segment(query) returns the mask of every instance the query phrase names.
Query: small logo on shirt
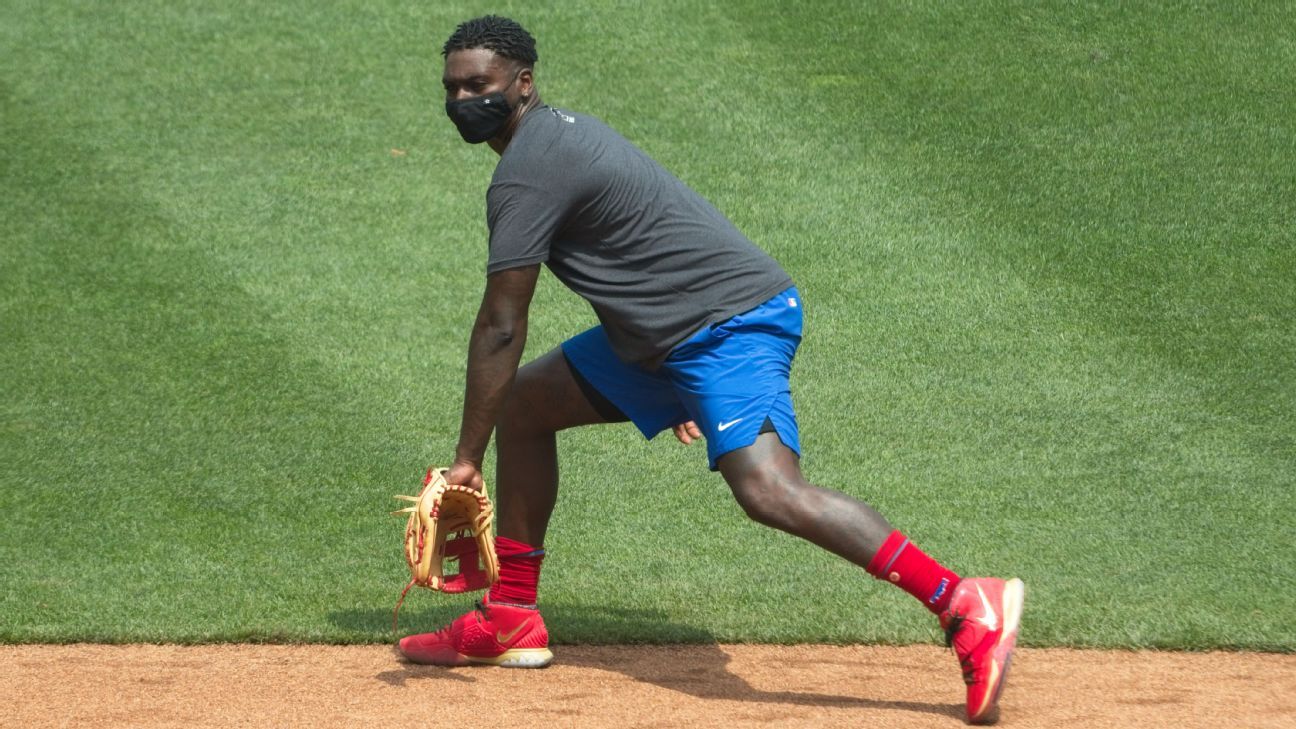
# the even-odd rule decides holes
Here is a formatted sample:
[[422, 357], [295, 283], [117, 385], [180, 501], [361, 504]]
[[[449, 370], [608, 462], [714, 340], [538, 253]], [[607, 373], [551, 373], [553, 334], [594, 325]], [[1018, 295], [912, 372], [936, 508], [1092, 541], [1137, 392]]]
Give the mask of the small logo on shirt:
[[787, 301], [789, 307], [794, 308], [798, 307], [798, 303], [796, 298], [789, 297]]
[[718, 431], [722, 432], [734, 425], [742, 421], [745, 418], [739, 418], [734, 420], [726, 422], [719, 423], [717, 427]]
[[575, 118], [555, 108], [550, 109], [556, 117], [563, 121], [567, 123], [575, 123]]

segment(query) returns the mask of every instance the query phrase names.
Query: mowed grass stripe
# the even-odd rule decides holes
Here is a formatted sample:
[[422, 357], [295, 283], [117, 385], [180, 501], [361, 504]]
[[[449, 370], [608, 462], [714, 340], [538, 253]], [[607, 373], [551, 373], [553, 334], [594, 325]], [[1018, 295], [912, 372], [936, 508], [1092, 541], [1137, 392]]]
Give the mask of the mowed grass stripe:
[[[41, 216], [68, 229], [34, 224], [22, 258], [42, 273], [19, 302], [6, 309], [6, 330], [16, 333], [6, 350], [8, 420], [6, 431], [6, 554], [16, 573], [6, 592], [6, 629], [37, 639], [174, 639], [271, 633], [302, 616], [295, 599], [315, 600], [340, 566], [361, 562], [377, 568], [376, 531], [354, 529], [369, 514], [349, 507], [356, 483], [374, 479], [367, 463], [344, 455], [357, 446], [391, 453], [395, 436], [382, 432], [366, 406], [378, 400], [359, 382], [349, 384], [286, 344], [274, 318], [222, 267], [191, 248], [173, 245], [185, 233], [156, 207], [138, 197], [129, 180], [98, 170], [93, 153], [78, 154], [77, 184], [100, 192], [69, 200], [61, 187], [35, 187], [45, 205]], [[77, 146], [42, 129], [48, 147], [27, 146], [37, 165], [56, 165]], [[314, 558], [327, 540], [339, 553], [324, 561]], [[370, 526], [382, 526], [381, 512], [374, 511]], [[299, 519], [314, 525], [302, 532]]]
[[[110, 21], [96, 34], [72, 22], [61, 29], [73, 50], [31, 54], [52, 76], [90, 56], [119, 72], [97, 90], [109, 113], [99, 116], [74, 104], [88, 88], [71, 89], [42, 116], [29, 88], [6, 98], [5, 127], [17, 142], [5, 180], [14, 215], [7, 214], [6, 252], [17, 265], [6, 272], [7, 392], [5, 551], [17, 574], [6, 586], [5, 635], [24, 639], [179, 640], [268, 636], [330, 637], [309, 624], [351, 604], [358, 583], [363, 605], [384, 599], [401, 566], [389, 551], [388, 483], [414, 481], [407, 462], [426, 462], [421, 441], [443, 422], [448, 439], [452, 411], [427, 413], [443, 396], [382, 385], [396, 362], [434, 371], [442, 350], [419, 336], [409, 309], [440, 310], [428, 266], [413, 276], [390, 275], [394, 291], [375, 284], [348, 291], [349, 279], [366, 278], [375, 256], [363, 235], [325, 214], [330, 196], [348, 198], [347, 187], [308, 188], [309, 180], [337, 180], [339, 158], [351, 175], [365, 160], [347, 160], [322, 127], [334, 120], [321, 113], [316, 130], [291, 129], [276, 115], [256, 113], [283, 95], [276, 87], [230, 106], [210, 99], [222, 84], [187, 67], [147, 63], [155, 84], [147, 99], [170, 99], [127, 121], [117, 115], [140, 81], [132, 62], [182, 50], [183, 33], [155, 18], [140, 31], [141, 47], [119, 42]], [[386, 322], [406, 344], [366, 353], [364, 316]], [[402, 163], [379, 138], [365, 149], [378, 175]], [[382, 272], [404, 272], [409, 255], [385, 254]], [[222, 57], [202, 69], [214, 76], [233, 74]], [[390, 209], [346, 225], [369, 226], [390, 219]], [[301, 164], [302, 148], [325, 157], [314, 169]], [[349, 258], [323, 246], [349, 243]]]

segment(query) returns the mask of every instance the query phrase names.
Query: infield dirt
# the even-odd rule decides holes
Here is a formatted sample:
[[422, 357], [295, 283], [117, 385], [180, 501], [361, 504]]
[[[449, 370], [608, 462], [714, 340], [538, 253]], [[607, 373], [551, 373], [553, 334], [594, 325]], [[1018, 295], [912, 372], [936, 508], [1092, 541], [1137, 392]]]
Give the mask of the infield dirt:
[[[447, 669], [406, 664], [389, 648], [378, 646], [153, 646], [68, 645], [64, 646], [0, 646], [0, 694], [5, 726], [128, 726], [132, 727], [297, 726], [399, 727], [466, 726], [635, 727], [856, 726], [961, 727], [962, 686], [952, 655], [936, 647], [755, 646], [751, 645], [556, 647], [556, 664], [542, 671], [483, 668]], [[1221, 653], [1172, 653], [1021, 649], [1002, 705], [1001, 727], [1296, 727], [1296, 655]]]

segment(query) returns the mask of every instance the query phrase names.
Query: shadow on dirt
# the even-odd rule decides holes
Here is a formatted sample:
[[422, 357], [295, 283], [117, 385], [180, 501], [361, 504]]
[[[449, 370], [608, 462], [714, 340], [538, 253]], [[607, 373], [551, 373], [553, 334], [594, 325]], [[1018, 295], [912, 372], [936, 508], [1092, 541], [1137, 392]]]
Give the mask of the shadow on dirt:
[[[756, 688], [727, 669], [731, 659], [707, 631], [671, 622], [661, 610], [612, 608], [581, 605], [546, 605], [546, 620], [559, 636], [564, 623], [579, 623], [582, 633], [613, 635], [659, 635], [671, 637], [668, 643], [653, 644], [652, 650], [638, 651], [624, 644], [602, 646], [586, 643], [579, 646], [555, 645], [556, 664], [619, 673], [632, 679], [702, 699], [808, 706], [885, 709], [931, 714], [954, 718], [962, 717], [962, 705], [870, 699], [860, 695], [789, 691], [767, 691]], [[393, 669], [374, 676], [380, 681], [393, 686], [404, 686], [410, 681], [433, 679], [471, 682], [476, 680], [450, 669], [407, 663], [393, 650]], [[412, 614], [404, 626], [441, 626], [458, 616], [462, 607], [432, 609]], [[333, 621], [344, 628], [370, 629], [380, 620], [390, 620], [390, 614], [377, 611], [352, 612], [335, 616]], [[596, 630], [602, 624], [607, 631]]]
[[[652, 660], [638, 660], [633, 652], [621, 651], [605, 653], [595, 649], [558, 653], [558, 660], [567, 665], [621, 673], [633, 679], [702, 699], [822, 707], [887, 709], [924, 713], [956, 718], [962, 717], [962, 705], [873, 699], [857, 695], [791, 691], [767, 691], [755, 688], [742, 678], [730, 672], [727, 666], [731, 659], [717, 644], [690, 646], [669, 646], [656, 648]], [[663, 651], [679, 651], [679, 660], [661, 660]]]

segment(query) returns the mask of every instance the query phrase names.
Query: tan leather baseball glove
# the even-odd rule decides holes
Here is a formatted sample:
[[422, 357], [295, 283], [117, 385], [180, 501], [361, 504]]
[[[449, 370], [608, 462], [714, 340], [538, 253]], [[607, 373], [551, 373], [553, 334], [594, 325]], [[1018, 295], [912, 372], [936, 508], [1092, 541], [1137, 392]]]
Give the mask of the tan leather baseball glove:
[[[402, 592], [393, 615], [393, 630], [402, 603], [410, 588], [415, 585], [449, 593], [470, 592], [487, 588], [498, 580], [499, 569], [493, 536], [493, 506], [485, 490], [479, 492], [467, 486], [446, 484], [445, 469], [432, 468], [428, 471], [420, 496], [399, 496], [394, 498], [412, 502], [412, 506], [391, 513], [409, 513], [404, 536], [404, 552], [412, 577]], [[444, 572], [447, 562], [457, 564], [457, 570], [448, 575]]]

